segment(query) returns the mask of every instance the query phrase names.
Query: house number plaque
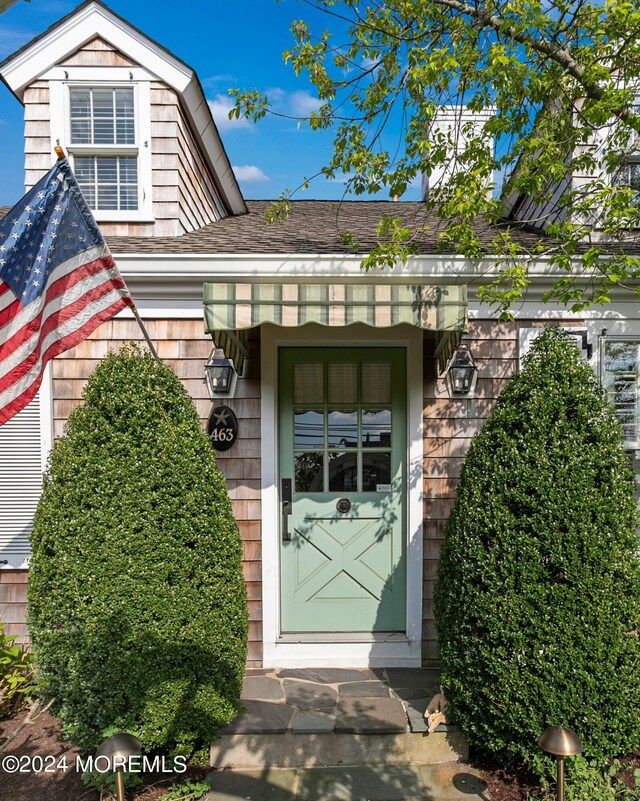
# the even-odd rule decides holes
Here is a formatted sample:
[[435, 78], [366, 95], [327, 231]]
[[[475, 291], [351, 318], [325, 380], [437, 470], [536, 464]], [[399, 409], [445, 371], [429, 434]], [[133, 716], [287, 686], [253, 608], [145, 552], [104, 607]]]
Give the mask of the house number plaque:
[[207, 431], [215, 450], [218, 451], [226, 451], [235, 443], [238, 432], [238, 422], [233, 410], [226, 406], [218, 406], [213, 409], [209, 417]]

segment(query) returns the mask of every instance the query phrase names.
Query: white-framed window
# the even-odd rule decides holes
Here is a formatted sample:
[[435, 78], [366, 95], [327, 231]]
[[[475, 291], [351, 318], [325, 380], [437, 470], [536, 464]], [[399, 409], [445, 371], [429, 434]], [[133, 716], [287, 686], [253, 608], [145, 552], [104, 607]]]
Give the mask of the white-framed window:
[[79, 184], [91, 208], [97, 211], [137, 211], [139, 206], [138, 163], [138, 146], [136, 132], [135, 105], [135, 94], [133, 86], [103, 87], [69, 86], [70, 127], [71, 131], [70, 145], [74, 160], [74, 170]]
[[67, 151], [77, 180], [98, 222], [105, 221], [153, 221], [151, 189], [151, 162], [150, 135], [151, 129], [150, 84], [148, 80], [141, 80], [128, 69], [116, 68], [107, 70], [103, 80], [96, 80], [98, 70], [71, 67], [64, 71], [65, 80], [50, 80], [51, 137], [60, 141]]
[[[544, 330], [543, 326], [536, 327], [523, 327], [518, 329], [518, 359], [519, 369], [522, 369], [523, 364], [523, 360], [529, 351], [533, 342]], [[589, 342], [588, 332], [585, 328], [574, 326], [569, 327], [564, 326], [563, 331], [571, 335], [575, 340], [576, 347], [579, 349], [586, 362], [589, 363], [592, 356], [592, 348]]]
[[619, 420], [623, 428], [626, 447], [633, 450], [640, 450], [640, 339], [613, 339], [605, 338], [603, 352], [603, 383], [608, 396], [615, 408]]
[[620, 170], [617, 177], [619, 184], [626, 187], [633, 189], [636, 195], [640, 196], [640, 161], [634, 158], [626, 162]]
[[625, 447], [632, 463], [636, 479], [636, 497], [640, 505], [640, 337], [607, 338], [603, 342], [601, 354], [601, 364], [602, 382], [608, 397], [612, 402], [624, 433]]

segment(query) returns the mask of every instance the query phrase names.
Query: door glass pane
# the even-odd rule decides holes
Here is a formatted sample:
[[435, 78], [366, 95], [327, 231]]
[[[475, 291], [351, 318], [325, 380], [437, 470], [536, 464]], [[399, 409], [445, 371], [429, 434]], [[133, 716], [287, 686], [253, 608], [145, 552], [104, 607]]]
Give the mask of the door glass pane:
[[334, 452], [329, 454], [329, 492], [357, 492], [357, 453], [344, 453]]
[[324, 399], [324, 389], [323, 364], [296, 364], [294, 367], [294, 403], [323, 403]]
[[324, 488], [323, 454], [315, 452], [295, 453], [295, 465], [294, 469], [295, 477], [295, 492], [323, 492]]
[[391, 399], [391, 365], [388, 363], [363, 363], [362, 368], [362, 400], [366, 403], [390, 403]]
[[391, 447], [391, 409], [370, 410], [364, 409], [362, 413], [362, 447]]
[[294, 426], [295, 448], [324, 448], [324, 419], [322, 410], [301, 409], [294, 412]]
[[358, 446], [357, 419], [357, 410], [328, 410], [328, 447], [354, 448]]
[[368, 452], [363, 454], [362, 481], [363, 485], [362, 492], [375, 492], [381, 490], [381, 485], [389, 485], [391, 480], [391, 455], [389, 452], [381, 453]]
[[357, 402], [357, 364], [353, 363], [342, 364], [340, 363], [330, 363], [328, 369], [328, 380], [329, 386], [328, 399], [329, 403], [353, 403]]

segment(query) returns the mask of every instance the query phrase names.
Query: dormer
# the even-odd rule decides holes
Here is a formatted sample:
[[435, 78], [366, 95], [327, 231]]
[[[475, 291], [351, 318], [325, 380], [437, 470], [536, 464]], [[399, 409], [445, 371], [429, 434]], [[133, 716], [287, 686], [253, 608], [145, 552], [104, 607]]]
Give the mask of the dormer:
[[0, 74], [25, 108], [25, 183], [28, 190], [54, 163], [54, 146], [59, 143], [68, 154], [79, 183], [105, 236], [179, 236], [226, 216], [246, 213], [246, 207], [195, 71], [97, 0], [88, 0], [0, 64]]
[[[544, 231], [554, 224], [568, 221], [576, 225], [586, 225], [589, 233], [584, 235], [591, 241], [608, 238], [602, 231], [602, 218], [597, 208], [591, 208], [588, 213], [578, 212], [569, 198], [575, 196], [587, 198], [592, 197], [596, 182], [606, 189], [617, 186], [632, 189], [640, 198], [640, 138], [629, 128], [625, 134], [610, 121], [603, 123], [598, 127], [584, 121], [582, 114], [583, 99], [574, 100], [571, 107], [563, 96], [551, 99], [539, 112], [534, 122], [534, 130], [540, 130], [539, 120], [565, 116], [574, 130], [585, 133], [584, 141], [573, 146], [566, 145], [564, 157], [565, 171], [560, 177], [548, 178], [538, 192], [517, 190], [513, 185], [513, 177], [519, 174], [522, 165], [536, 165], [543, 146], [536, 151], [522, 155], [503, 185], [503, 201], [506, 219]], [[617, 89], [628, 88], [619, 77]], [[594, 163], [578, 160], [587, 154]], [[637, 115], [638, 105], [637, 100], [633, 107]], [[640, 88], [635, 88], [636, 97], [640, 94]], [[540, 139], [545, 139], [544, 131]]]

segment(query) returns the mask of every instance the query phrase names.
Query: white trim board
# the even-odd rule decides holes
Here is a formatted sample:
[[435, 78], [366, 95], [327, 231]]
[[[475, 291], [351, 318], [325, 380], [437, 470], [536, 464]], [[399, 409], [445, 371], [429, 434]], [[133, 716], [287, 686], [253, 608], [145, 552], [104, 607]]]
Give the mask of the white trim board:
[[[135, 145], [129, 146], [130, 154], [137, 158], [138, 208], [134, 210], [110, 211], [93, 209], [93, 215], [97, 222], [154, 222], [152, 182], [151, 128], [151, 96], [149, 79], [134, 80], [122, 77], [118, 80], [112, 80], [104, 85], [109, 88], [132, 87], [134, 91], [135, 133]], [[71, 124], [70, 89], [79, 86], [78, 80], [70, 73], [71, 77], [50, 81], [49, 88], [50, 140], [52, 153], [57, 144], [61, 144], [67, 154], [73, 169], [75, 166], [75, 156], [83, 155], [71, 142]], [[97, 78], [86, 84], [94, 88], [100, 88], [100, 82]], [[118, 150], [116, 145], [113, 155], [127, 155], [126, 149]], [[87, 152], [92, 156], [99, 146], [90, 146]], [[31, 185], [26, 185], [26, 190], [30, 189]]]
[[[422, 357], [423, 331], [404, 324], [391, 329], [377, 329], [362, 325], [327, 328], [313, 324], [293, 329], [288, 329], [266, 324], [262, 328], [261, 345], [261, 471], [263, 642], [263, 667], [301, 667], [324, 666], [365, 667], [419, 667], [421, 663], [422, 615], [423, 502], [422, 475], [423, 437]], [[277, 485], [278, 466], [277, 395], [277, 354], [279, 346], [305, 346], [350, 345], [354, 347], [372, 347], [374, 343], [378, 347], [401, 346], [407, 348], [407, 426], [409, 491], [407, 501], [407, 608], [406, 637], [392, 636], [367, 642], [354, 636], [351, 641], [342, 634], [332, 642], [294, 642], [290, 636], [281, 639], [279, 621], [279, 511]]]

